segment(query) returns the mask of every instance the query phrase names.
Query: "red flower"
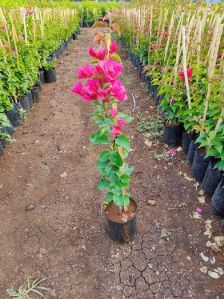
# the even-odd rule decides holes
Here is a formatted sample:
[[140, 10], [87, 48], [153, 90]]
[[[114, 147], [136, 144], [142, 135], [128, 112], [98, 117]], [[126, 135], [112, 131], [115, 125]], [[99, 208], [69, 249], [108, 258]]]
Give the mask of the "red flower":
[[[187, 68], [187, 77], [189, 82], [193, 81], [192, 80], [193, 73], [193, 69], [191, 68]], [[185, 82], [185, 78], [184, 71], [182, 70], [178, 72], [178, 76], [180, 77], [183, 82]]]
[[112, 129], [112, 137], [114, 138], [122, 134], [122, 130], [125, 124], [125, 119], [122, 118], [117, 121], [117, 125], [114, 125]]
[[90, 65], [88, 64], [83, 67], [78, 69], [78, 79], [84, 79], [92, 77], [94, 73], [94, 71]]
[[89, 47], [89, 54], [90, 56], [99, 60], [103, 60], [105, 57], [105, 49], [102, 47], [99, 48], [98, 51], [94, 50], [94, 48], [93, 47]]

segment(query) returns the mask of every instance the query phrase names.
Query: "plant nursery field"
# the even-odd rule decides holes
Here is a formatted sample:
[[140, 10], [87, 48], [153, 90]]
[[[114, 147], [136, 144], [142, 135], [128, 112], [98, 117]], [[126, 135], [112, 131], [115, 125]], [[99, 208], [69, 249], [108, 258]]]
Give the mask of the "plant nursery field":
[[40, 298], [55, 299], [170, 299], [174, 298], [219, 299], [224, 298], [224, 135], [224, 7], [222, 3], [208, 3], [177, 0], [148, 0], [126, 3], [109, 2], [35, 1], [0, 1], [0, 248], [0, 298], [33, 299]]

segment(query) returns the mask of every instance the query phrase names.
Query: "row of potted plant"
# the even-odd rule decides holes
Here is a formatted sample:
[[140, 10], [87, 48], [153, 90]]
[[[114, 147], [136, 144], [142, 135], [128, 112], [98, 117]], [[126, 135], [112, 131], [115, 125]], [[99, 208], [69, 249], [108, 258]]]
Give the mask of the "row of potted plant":
[[[3, 148], [10, 139], [10, 136], [14, 130], [11, 125], [15, 127], [19, 125], [26, 112], [30, 110], [32, 103], [39, 100], [39, 90], [42, 82], [52, 82], [56, 80], [55, 66], [57, 59], [71, 40], [76, 38], [77, 32], [80, 25], [80, 17], [84, 18], [81, 23], [84, 24], [86, 19], [89, 25], [99, 17], [103, 17], [107, 11], [111, 9], [115, 4], [111, 3], [103, 3], [87, 2], [80, 4], [76, 4], [70, 1], [64, 1], [60, 0], [51, 2], [47, 1], [28, 1], [20, 0], [19, 2], [4, 0], [0, 0], [0, 96], [0, 147], [2, 152]], [[91, 14], [91, 9], [95, 12]]]
[[202, 187], [206, 193], [212, 197], [213, 208], [216, 213], [224, 216], [224, 182], [223, 178], [224, 162], [224, 58], [223, 45], [224, 41], [223, 26], [223, 4], [185, 3], [178, 1], [173, 2], [161, 1], [159, 7], [154, 0], [150, 0], [138, 6], [132, 4], [121, 8], [117, 13], [118, 21], [124, 30], [122, 37], [129, 53], [148, 89], [164, 118], [164, 141], [171, 147], [178, 146], [182, 143], [183, 149], [187, 156], [188, 163], [192, 165], [192, 176], [202, 183]]
[[56, 60], [62, 53], [70, 41], [76, 37], [80, 19], [77, 11], [69, 8], [30, 8], [19, 7], [13, 8], [1, 7], [0, 11], [0, 100], [0, 151], [2, 152], [15, 128], [20, 124], [22, 119], [31, 108], [34, 103], [39, 101], [39, 93], [41, 89], [41, 84], [44, 82], [50, 83], [56, 81], [56, 74], [55, 70]]

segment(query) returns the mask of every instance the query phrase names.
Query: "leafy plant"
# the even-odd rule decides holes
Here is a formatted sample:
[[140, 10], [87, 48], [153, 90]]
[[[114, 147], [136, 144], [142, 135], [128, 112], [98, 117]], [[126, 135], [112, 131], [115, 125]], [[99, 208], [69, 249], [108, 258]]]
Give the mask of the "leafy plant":
[[43, 292], [45, 291], [49, 291], [50, 289], [45, 287], [41, 285], [45, 280], [46, 282], [46, 278], [42, 279], [36, 279], [33, 281], [28, 278], [27, 281], [27, 283], [17, 289], [11, 288], [12, 289], [7, 289], [7, 292], [10, 297], [10, 298], [21, 299], [32, 299], [31, 294], [32, 296], [32, 293], [37, 295], [41, 297], [44, 297]]
[[[78, 78], [86, 81], [79, 81], [74, 87], [72, 91], [80, 96], [86, 102], [90, 102], [96, 108], [92, 115], [98, 128], [94, 134], [90, 136], [90, 141], [95, 145], [104, 145], [108, 148], [100, 154], [97, 167], [100, 172], [101, 176], [98, 189], [106, 191], [105, 200], [107, 203], [112, 202], [119, 207], [124, 214], [130, 202], [130, 195], [129, 191], [130, 181], [130, 176], [133, 170], [126, 161], [131, 148], [129, 138], [122, 133], [123, 129], [126, 123], [130, 122], [132, 118], [124, 113], [118, 112], [118, 103], [127, 100], [126, 91], [122, 83], [118, 78], [121, 74], [123, 70], [120, 57], [117, 53], [117, 45], [115, 41], [111, 42], [111, 36], [110, 32], [106, 31], [96, 35], [95, 38], [102, 46], [97, 50], [91, 47], [89, 49], [89, 54], [94, 60], [91, 66], [88, 64], [78, 70]], [[106, 26], [105, 21], [97, 21], [93, 26]], [[116, 27], [115, 23], [112, 27]]]

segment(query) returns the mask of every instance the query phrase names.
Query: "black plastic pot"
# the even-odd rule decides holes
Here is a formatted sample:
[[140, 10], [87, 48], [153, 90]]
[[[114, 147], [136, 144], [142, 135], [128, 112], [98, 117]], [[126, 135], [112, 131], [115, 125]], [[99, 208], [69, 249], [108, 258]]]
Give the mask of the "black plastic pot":
[[220, 216], [224, 217], [224, 179], [222, 179], [222, 180], [219, 184], [215, 191], [215, 192], [212, 197], [212, 207], [213, 213], [219, 216]]
[[[4, 149], [6, 146], [6, 145], [10, 142], [2, 138], [0, 138], [0, 141]], [[6, 128], [1, 127], [0, 130], [1, 133], [8, 134], [8, 132]]]
[[150, 86], [149, 95], [153, 97], [154, 97], [154, 93], [155, 95], [157, 91], [157, 86], [156, 85], [152, 85], [152, 83]]
[[29, 101], [27, 96], [24, 96], [24, 97], [20, 99], [20, 103], [22, 107], [25, 111], [29, 111], [30, 110], [30, 106]]
[[222, 179], [222, 174], [218, 169], [214, 169], [213, 166], [212, 162], [210, 162], [207, 169], [201, 186], [205, 193], [206, 194], [210, 196], [212, 196], [214, 193], [218, 185]]
[[[107, 221], [107, 230], [110, 238], [115, 241], [120, 242], [129, 242], [133, 240], [135, 238], [136, 234], [136, 226], [137, 228], [136, 221], [136, 215], [133, 216], [132, 219], [131, 219], [126, 222], [117, 222], [110, 219], [108, 219], [107, 212], [108, 209], [111, 204], [111, 202], [105, 210], [105, 214]], [[136, 202], [132, 200], [135, 206], [135, 211], [137, 210], [137, 206]]]
[[37, 80], [36, 85], [39, 89], [39, 91], [40, 93], [42, 89], [42, 85], [40, 80], [41, 79]]
[[160, 104], [164, 97], [164, 95], [157, 95], [155, 104], [156, 106], [160, 106]]
[[39, 92], [40, 94], [39, 89], [39, 87], [35, 86], [31, 91], [34, 104], [35, 103], [36, 103], [40, 101], [40, 97]]
[[39, 75], [40, 81], [42, 85], [44, 82], [44, 70], [40, 70]]
[[198, 146], [198, 144], [194, 141], [196, 140], [192, 140], [190, 144], [186, 159], [189, 165], [192, 165], [193, 163], [194, 156], [197, 148]]
[[183, 131], [182, 125], [179, 124], [175, 125], [170, 125], [164, 124], [163, 135], [164, 141], [168, 146], [173, 147], [179, 146], [181, 143], [182, 133], [182, 129]]
[[2, 143], [0, 141], [0, 155], [3, 155], [4, 151], [4, 149]]
[[209, 161], [210, 163], [211, 158], [205, 158], [204, 152], [203, 154], [201, 151], [203, 149], [197, 149], [195, 152], [195, 153], [192, 166], [192, 175], [197, 181], [202, 182], [204, 178], [206, 171], [208, 167]]
[[57, 82], [56, 81], [56, 71], [55, 69], [51, 69], [49, 70], [45, 70], [44, 75], [46, 84], [47, 83]]
[[77, 39], [77, 34], [75, 33], [74, 32], [72, 36], [74, 41], [75, 40]]
[[18, 127], [20, 125], [21, 121], [21, 117], [17, 110], [14, 107], [10, 110], [5, 112], [13, 127]]
[[33, 105], [33, 101], [32, 92], [29, 90], [28, 90], [26, 95], [28, 99], [30, 107], [31, 109]]
[[8, 134], [11, 135], [12, 135], [15, 130], [7, 116], [5, 112], [4, 114], [9, 123], [7, 127], [4, 128], [6, 129]]
[[191, 133], [187, 133], [185, 130], [182, 135], [182, 145], [183, 151], [186, 155], [187, 154], [190, 146], [191, 141], [193, 140], [192, 135]]
[[150, 89], [150, 77], [147, 75], [146, 74], [145, 83], [148, 90]]

